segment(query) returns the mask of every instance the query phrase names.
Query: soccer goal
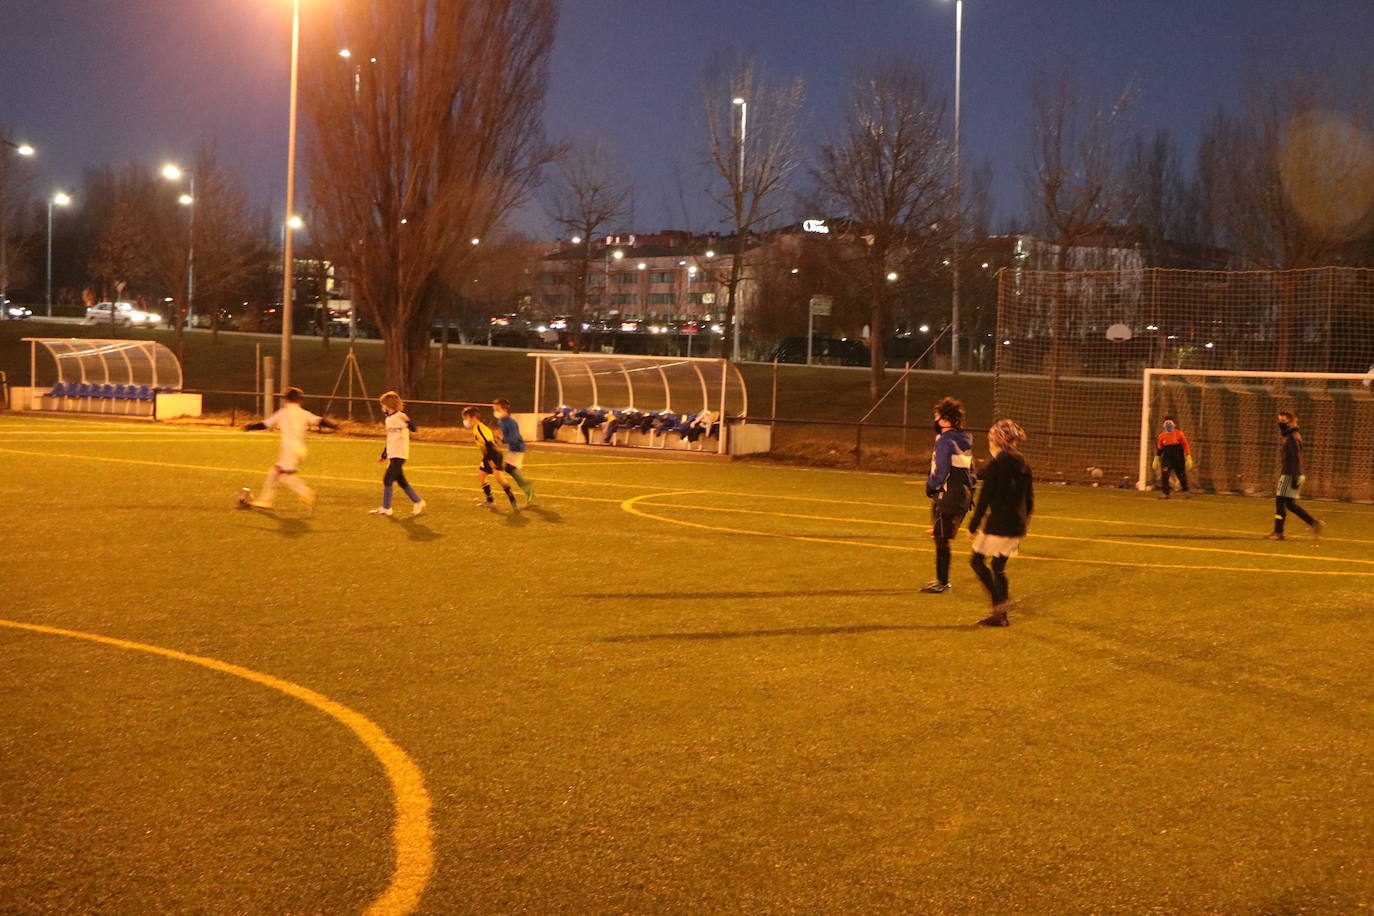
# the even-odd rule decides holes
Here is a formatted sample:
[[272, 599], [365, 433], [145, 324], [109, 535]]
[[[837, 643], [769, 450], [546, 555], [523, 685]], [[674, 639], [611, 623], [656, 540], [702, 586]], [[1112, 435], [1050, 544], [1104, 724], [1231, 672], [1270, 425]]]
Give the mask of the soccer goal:
[[1138, 487], [1145, 490], [1156, 483], [1152, 463], [1163, 417], [1172, 415], [1190, 442], [1195, 465], [1191, 477], [1199, 488], [1220, 492], [1261, 493], [1272, 490], [1279, 472], [1279, 439], [1276, 412], [1287, 409], [1297, 412], [1305, 446], [1306, 495], [1349, 500], [1374, 500], [1374, 368], [1368, 373], [1279, 372], [1150, 368], [1144, 370], [1141, 400]]

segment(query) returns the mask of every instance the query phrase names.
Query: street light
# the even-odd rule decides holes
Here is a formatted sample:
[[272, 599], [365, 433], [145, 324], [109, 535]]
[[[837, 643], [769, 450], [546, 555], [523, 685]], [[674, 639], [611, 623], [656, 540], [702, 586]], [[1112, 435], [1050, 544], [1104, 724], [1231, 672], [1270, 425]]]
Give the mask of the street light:
[[196, 198], [195, 193], [195, 174], [193, 170], [183, 169], [173, 163], [166, 163], [161, 170], [162, 177], [168, 181], [179, 182], [185, 177], [188, 183], [188, 192], [180, 195], [177, 202], [188, 208], [189, 239], [187, 261], [187, 277], [186, 322], [194, 322], [194, 249], [195, 235], [194, 231]]
[[[292, 0], [292, 15], [290, 65], [286, 196], [284, 212], [289, 222], [295, 211], [295, 193], [300, 34], [300, 0]], [[294, 232], [284, 232], [283, 252], [282, 322], [281, 381], [281, 390], [284, 394], [290, 387], [294, 257], [293, 246]]]
[[53, 264], [53, 206], [67, 207], [72, 203], [72, 199], [68, 194], [59, 191], [49, 198], [47, 208], [47, 261], [46, 284], [46, 315], [51, 318], [53, 306], [52, 284]]
[[[736, 200], [742, 200], [745, 184], [747, 135], [747, 119], [748, 103], [743, 97], [735, 97], [731, 103], [740, 109], [738, 162]], [[740, 304], [738, 294], [739, 278], [735, 276], [732, 267], [732, 277], [735, 282], [731, 289], [732, 307], [732, 359], [738, 362], [740, 355], [740, 322], [739, 318]], [[735, 241], [737, 254], [742, 253], [744, 242], [739, 226], [737, 224]]]
[[[7, 238], [8, 228], [6, 224], [6, 213], [8, 209], [0, 200], [0, 308], [8, 302], [7, 297], [9, 274], [7, 244]], [[35, 153], [35, 149], [27, 143], [22, 144], [0, 137], [0, 143], [13, 148], [18, 155], [31, 158]]]
[[963, 226], [962, 221], [961, 111], [962, 69], [962, 38], [963, 0], [954, 0], [956, 11], [955, 101], [954, 114], [954, 159], [955, 233], [952, 251], [951, 350], [951, 372], [956, 375], [959, 371], [960, 331], [960, 245]]

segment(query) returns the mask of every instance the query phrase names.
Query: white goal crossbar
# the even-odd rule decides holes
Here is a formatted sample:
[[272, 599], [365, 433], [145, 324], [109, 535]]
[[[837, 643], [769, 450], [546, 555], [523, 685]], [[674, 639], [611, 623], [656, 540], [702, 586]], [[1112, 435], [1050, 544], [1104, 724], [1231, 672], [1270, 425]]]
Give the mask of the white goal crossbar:
[[1229, 378], [1293, 380], [1344, 381], [1368, 383], [1374, 378], [1374, 369], [1369, 373], [1266, 372], [1262, 371], [1148, 368], [1144, 370], [1142, 384], [1139, 465], [1137, 489], [1144, 490], [1149, 488], [1149, 472], [1152, 458], [1154, 427], [1151, 416], [1152, 382], [1157, 377]]

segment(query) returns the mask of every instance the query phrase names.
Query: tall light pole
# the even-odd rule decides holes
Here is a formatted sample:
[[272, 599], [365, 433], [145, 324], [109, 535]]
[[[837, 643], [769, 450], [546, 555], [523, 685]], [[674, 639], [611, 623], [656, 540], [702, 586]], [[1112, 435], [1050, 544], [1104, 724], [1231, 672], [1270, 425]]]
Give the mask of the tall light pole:
[[[292, 15], [288, 144], [285, 219], [289, 222], [295, 214], [295, 183], [300, 19], [300, 0], [292, 0]], [[282, 325], [281, 376], [280, 391], [285, 392], [290, 388], [293, 279], [293, 232], [288, 228], [284, 235], [283, 250]]]
[[748, 101], [741, 97], [736, 97], [732, 101], [740, 110], [736, 200], [736, 257], [735, 261], [738, 271], [731, 288], [732, 305], [732, 360], [737, 362], [740, 357], [740, 300], [739, 289], [742, 278], [742, 258], [744, 241], [740, 227], [746, 191], [745, 185], [747, 134], [747, 121]]
[[195, 190], [195, 174], [193, 170], [184, 170], [174, 164], [168, 164], [163, 167], [161, 175], [169, 181], [180, 181], [183, 176], [188, 179], [189, 192], [179, 196], [178, 201], [181, 205], [188, 207], [188, 229], [189, 237], [187, 263], [187, 280], [186, 323], [194, 323], [194, 235], [195, 213], [197, 200]]
[[52, 279], [53, 271], [53, 209], [55, 205], [64, 207], [71, 204], [72, 199], [68, 194], [59, 191], [49, 198], [47, 206], [47, 259], [46, 282], [46, 315], [51, 318], [53, 309]]
[[963, 227], [962, 200], [961, 118], [962, 62], [962, 34], [963, 0], [955, 0], [956, 16], [955, 98], [954, 119], [954, 163], [955, 233], [952, 248], [951, 353], [951, 372], [958, 375], [960, 367], [960, 291], [961, 266], [960, 246]]
[[[8, 188], [4, 186], [3, 179], [7, 178], [8, 166], [0, 166], [0, 307], [6, 305], [9, 276], [7, 241], [8, 227], [7, 223], [8, 207]], [[0, 142], [14, 150], [16, 154], [27, 158], [35, 155], [35, 149], [27, 143], [18, 143], [0, 137]]]

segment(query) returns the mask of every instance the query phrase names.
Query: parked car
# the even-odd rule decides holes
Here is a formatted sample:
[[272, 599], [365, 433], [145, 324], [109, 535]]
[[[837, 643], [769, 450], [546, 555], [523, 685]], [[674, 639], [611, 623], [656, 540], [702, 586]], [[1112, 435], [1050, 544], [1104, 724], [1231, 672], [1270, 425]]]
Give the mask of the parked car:
[[29, 318], [32, 314], [31, 310], [26, 307], [15, 304], [10, 300], [7, 299], [3, 301], [3, 315], [6, 320], [24, 320]]
[[102, 302], [87, 308], [84, 322], [91, 324], [111, 324], [124, 327], [145, 326], [154, 326], [160, 324], [162, 320], [161, 316], [155, 313], [138, 309], [134, 303], [126, 302]]

